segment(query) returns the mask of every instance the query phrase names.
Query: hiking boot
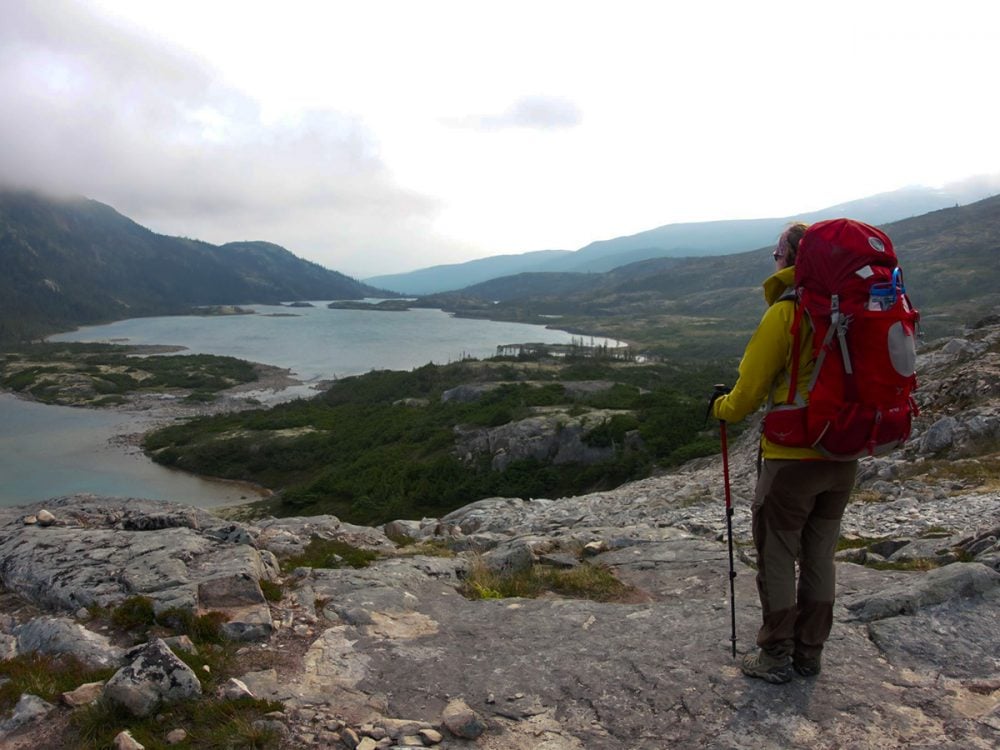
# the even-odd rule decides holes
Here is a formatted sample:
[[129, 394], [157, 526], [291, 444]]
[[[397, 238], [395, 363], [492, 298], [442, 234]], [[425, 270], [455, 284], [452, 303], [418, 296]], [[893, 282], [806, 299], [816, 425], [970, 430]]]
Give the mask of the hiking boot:
[[791, 657], [772, 657], [762, 649], [754, 653], [745, 655], [742, 661], [741, 668], [744, 674], [748, 676], [762, 679], [773, 684], [781, 684], [790, 681], [793, 676], [793, 666]]
[[797, 653], [793, 655], [793, 663], [794, 669], [800, 676], [810, 677], [818, 675], [821, 670], [821, 660], [820, 656], [808, 657]]

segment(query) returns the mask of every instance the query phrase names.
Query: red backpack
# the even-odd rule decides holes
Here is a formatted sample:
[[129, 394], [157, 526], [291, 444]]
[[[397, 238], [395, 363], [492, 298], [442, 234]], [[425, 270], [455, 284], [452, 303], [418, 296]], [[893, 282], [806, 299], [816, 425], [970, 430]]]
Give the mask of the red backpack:
[[[919, 314], [909, 302], [891, 240], [881, 230], [848, 218], [817, 222], [808, 228], [800, 241], [795, 264], [796, 312], [792, 326], [793, 352], [787, 403], [770, 412], [765, 419], [765, 435], [776, 444], [813, 447], [832, 460], [850, 460], [866, 455], [882, 455], [902, 445], [910, 434], [912, 417], [918, 413], [911, 394], [915, 389], [915, 333]], [[797, 391], [801, 341], [800, 329], [804, 314], [812, 325], [814, 369], [808, 387], [808, 405], [803, 405]]]

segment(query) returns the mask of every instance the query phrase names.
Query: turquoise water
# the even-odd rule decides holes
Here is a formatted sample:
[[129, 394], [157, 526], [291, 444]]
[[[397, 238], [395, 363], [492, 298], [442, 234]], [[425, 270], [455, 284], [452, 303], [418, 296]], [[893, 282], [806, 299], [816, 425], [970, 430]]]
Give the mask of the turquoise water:
[[[409, 369], [431, 362], [442, 364], [468, 357], [492, 357], [497, 345], [529, 342], [570, 343], [572, 335], [538, 326], [456, 318], [437, 310], [390, 312], [327, 309], [322, 302], [311, 308], [254, 306], [255, 315], [198, 317], [192, 316], [130, 319], [51, 337], [61, 341], [113, 341], [122, 343], [179, 345], [191, 353], [223, 354], [286, 368], [308, 383], [380, 369]], [[8, 394], [0, 394], [0, 505], [8, 506], [80, 492], [179, 501], [204, 507], [235, 502], [252, 495], [245, 490], [225, 483], [211, 482], [161, 467], [136, 451], [122, 447], [116, 437], [145, 429], [142, 416], [117, 412], [50, 406], [21, 401]], [[287, 395], [308, 395], [315, 392], [305, 387], [290, 389]]]

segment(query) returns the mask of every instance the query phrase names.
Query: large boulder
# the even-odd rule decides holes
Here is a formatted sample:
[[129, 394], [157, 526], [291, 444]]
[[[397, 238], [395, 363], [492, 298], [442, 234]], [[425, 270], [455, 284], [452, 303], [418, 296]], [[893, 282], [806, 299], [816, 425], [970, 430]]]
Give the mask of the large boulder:
[[197, 675], [173, 653], [162, 639], [156, 639], [134, 649], [125, 656], [131, 662], [121, 669], [109, 680], [104, 689], [104, 698], [124, 707], [136, 717], [145, 717], [152, 715], [161, 704], [192, 698], [201, 695], [202, 689]]

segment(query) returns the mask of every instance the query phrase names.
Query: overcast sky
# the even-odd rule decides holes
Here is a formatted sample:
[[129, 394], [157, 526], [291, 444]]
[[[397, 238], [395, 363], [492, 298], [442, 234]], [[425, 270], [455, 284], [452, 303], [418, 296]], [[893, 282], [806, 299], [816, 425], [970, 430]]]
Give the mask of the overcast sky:
[[0, 0], [0, 182], [83, 195], [100, 200], [156, 231], [214, 242], [266, 239], [335, 270], [362, 277], [493, 255], [551, 248], [568, 249], [678, 221], [786, 216], [909, 185], [938, 185], [971, 175], [1000, 173], [1000, 106], [997, 95], [999, 3], [986, 1], [694, 2], [429, 0], [325, 2], [226, 0]]

